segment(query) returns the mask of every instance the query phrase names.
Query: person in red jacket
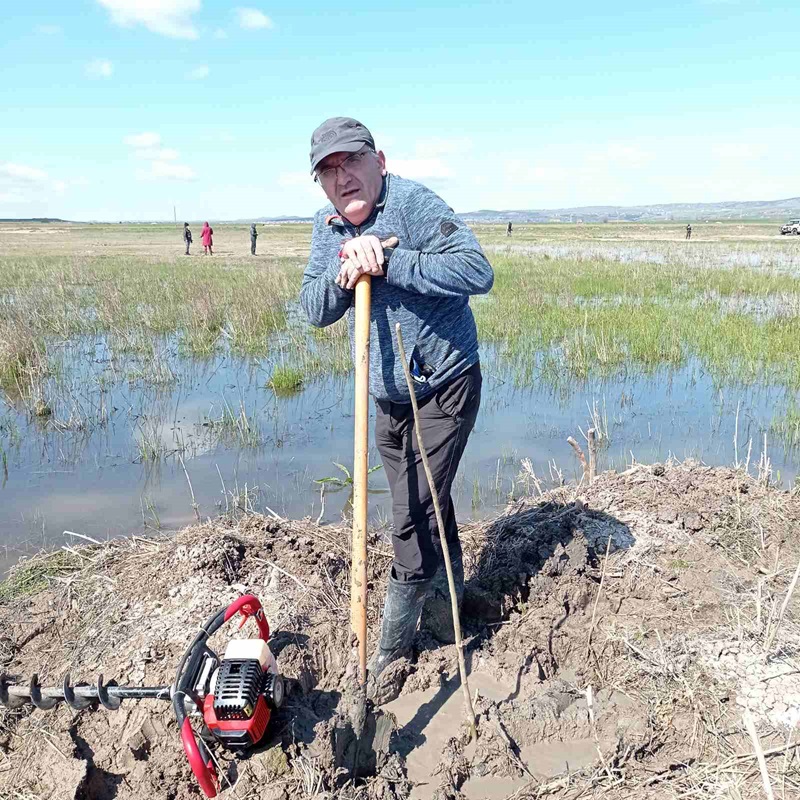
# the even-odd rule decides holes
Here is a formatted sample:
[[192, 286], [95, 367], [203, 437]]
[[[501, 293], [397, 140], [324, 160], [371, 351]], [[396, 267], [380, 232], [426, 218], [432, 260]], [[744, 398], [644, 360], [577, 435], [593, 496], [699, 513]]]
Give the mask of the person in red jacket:
[[201, 232], [201, 238], [204, 249], [204, 254], [213, 254], [212, 246], [213, 244], [213, 230], [206, 220]]

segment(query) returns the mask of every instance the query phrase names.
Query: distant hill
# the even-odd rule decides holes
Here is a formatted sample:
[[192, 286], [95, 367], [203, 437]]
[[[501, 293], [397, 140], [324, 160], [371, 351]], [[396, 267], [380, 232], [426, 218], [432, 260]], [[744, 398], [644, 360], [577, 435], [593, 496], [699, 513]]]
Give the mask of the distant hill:
[[615, 222], [622, 221], [637, 222], [727, 220], [782, 220], [786, 218], [800, 216], [800, 197], [769, 201], [732, 201], [712, 203], [679, 203], [636, 206], [591, 206], [553, 209], [517, 210], [483, 210], [459, 214], [467, 221], [499, 223], [511, 221], [512, 223], [537, 222]]
[[68, 221], [58, 218], [0, 218], [0, 223], [64, 223]]
[[276, 217], [260, 217], [253, 219], [248, 219], [234, 220], [238, 223], [248, 223], [252, 222], [261, 223], [310, 223], [313, 221], [313, 217], [285, 216], [278, 216]]
[[[612, 222], [674, 222], [730, 220], [757, 221], [776, 221], [800, 217], [800, 196], [786, 199], [759, 201], [730, 201], [711, 203], [677, 203], [634, 206], [590, 206], [548, 209], [514, 210], [483, 210], [460, 213], [461, 218], [471, 222], [504, 223], [510, 221], [514, 223], [579, 222], [589, 223]], [[262, 224], [293, 223], [312, 223], [313, 216], [267, 216], [229, 220], [219, 220], [216, 224], [248, 224], [254, 222]], [[65, 223], [70, 221], [55, 218], [34, 218], [30, 219], [0, 219], [4, 223]], [[173, 224], [169, 221], [158, 222], [140, 222], [127, 224]]]

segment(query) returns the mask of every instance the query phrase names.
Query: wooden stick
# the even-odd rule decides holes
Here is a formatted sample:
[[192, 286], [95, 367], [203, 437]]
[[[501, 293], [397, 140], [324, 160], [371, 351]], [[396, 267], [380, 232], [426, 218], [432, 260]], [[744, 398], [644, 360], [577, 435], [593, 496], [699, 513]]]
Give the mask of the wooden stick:
[[774, 628], [768, 632], [768, 636], [765, 651], [768, 656], [771, 650], [790, 600], [800, 577], [800, 563], [799, 561], [793, 577], [789, 586], [785, 597], [780, 609], [779, 615]]
[[596, 455], [597, 451], [596, 442], [596, 432], [594, 428], [589, 428], [587, 432], [587, 439], [589, 456], [588, 467], [588, 479], [590, 485], [596, 476]]
[[98, 545], [102, 544], [102, 542], [89, 536], [82, 534], [66, 530], [64, 530], [63, 534], [79, 538], [94, 544]]
[[351, 626], [358, 642], [360, 684], [366, 688], [367, 648], [367, 522], [368, 500], [367, 494], [368, 474], [369, 361], [371, 301], [371, 277], [364, 274], [355, 285], [355, 382], [354, 437], [352, 558], [351, 571]]
[[766, 797], [770, 800], [774, 800], [774, 796], [767, 768], [764, 752], [759, 739], [752, 716], [748, 711], [744, 715], [745, 726], [753, 744], [755, 753], [759, 768]]
[[201, 519], [199, 512], [199, 505], [197, 504], [191, 481], [182, 456], [179, 452], [179, 460], [184, 472], [190, 491], [192, 502], [191, 504], [195, 514], [197, 522], [200, 523]]
[[594, 601], [592, 614], [589, 633], [588, 632], [586, 653], [587, 657], [591, 651], [593, 634], [595, 627], [597, 610], [600, 598], [602, 594], [610, 552], [610, 548], [613, 536], [609, 534], [602, 570], [600, 583], [597, 594]]
[[459, 670], [467, 715], [467, 721], [472, 739], [477, 738], [475, 715], [469, 688], [463, 650], [463, 644], [457, 598], [448, 543], [445, 534], [445, 527], [439, 502], [438, 494], [429, 465], [427, 454], [423, 441], [417, 401], [414, 386], [404, 348], [400, 323], [396, 323], [396, 333], [400, 358], [402, 363], [410, 396], [413, 412], [415, 428], [423, 466], [432, 497], [448, 581]]
[[582, 450], [576, 440], [570, 435], [567, 439], [568, 444], [572, 447], [576, 454], [582, 466], [585, 475], [587, 474], [588, 468], [586, 459], [584, 454]]

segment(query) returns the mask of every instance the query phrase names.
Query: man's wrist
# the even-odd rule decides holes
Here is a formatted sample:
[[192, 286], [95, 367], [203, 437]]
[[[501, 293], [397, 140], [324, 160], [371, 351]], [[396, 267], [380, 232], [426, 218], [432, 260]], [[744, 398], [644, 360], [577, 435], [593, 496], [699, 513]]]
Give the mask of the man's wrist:
[[337, 258], [336, 262], [331, 264], [327, 272], [327, 276], [330, 283], [339, 291], [343, 293], [350, 294], [351, 292], [345, 289], [338, 284], [336, 280], [341, 270], [341, 263]]

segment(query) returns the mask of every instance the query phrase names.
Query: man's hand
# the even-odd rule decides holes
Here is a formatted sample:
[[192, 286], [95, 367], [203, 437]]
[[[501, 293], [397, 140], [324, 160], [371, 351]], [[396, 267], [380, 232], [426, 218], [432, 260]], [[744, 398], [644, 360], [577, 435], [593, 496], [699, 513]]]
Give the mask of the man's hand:
[[384, 275], [383, 267], [384, 261], [383, 246], [378, 237], [371, 235], [366, 235], [345, 241], [340, 252], [341, 262], [341, 268], [336, 280], [337, 285], [344, 289], [352, 290], [360, 277], [365, 274], [380, 276]]

